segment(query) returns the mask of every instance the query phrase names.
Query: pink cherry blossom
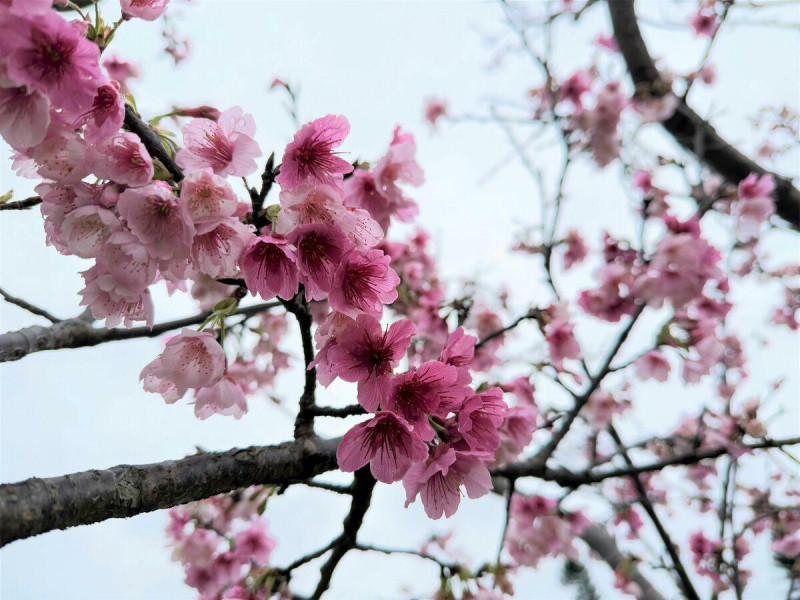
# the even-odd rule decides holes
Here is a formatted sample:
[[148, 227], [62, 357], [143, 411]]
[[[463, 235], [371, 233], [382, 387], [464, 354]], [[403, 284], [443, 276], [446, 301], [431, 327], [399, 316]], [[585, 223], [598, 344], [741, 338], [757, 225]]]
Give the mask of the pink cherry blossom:
[[48, 11], [29, 19], [19, 19], [4, 27], [4, 38], [0, 46], [5, 54], [6, 66], [9, 76], [21, 84], [25, 84], [46, 94], [54, 106], [61, 108], [70, 116], [76, 116], [90, 107], [101, 76], [98, 63], [99, 57], [99, 47], [85, 38], [79, 26], [66, 21], [53, 11]]
[[457, 374], [456, 368], [437, 361], [428, 361], [415, 368], [411, 368], [408, 372], [391, 377], [389, 393], [385, 396], [383, 408], [401, 416], [414, 427], [415, 433], [426, 441], [433, 439], [435, 433], [427, 418], [444, 404], [448, 412], [455, 410], [463, 399], [455, 385]]
[[397, 288], [401, 280], [389, 265], [391, 259], [378, 249], [362, 251], [353, 250], [343, 258], [334, 275], [329, 301], [332, 308], [353, 318], [363, 313], [377, 318], [381, 317], [383, 304], [392, 304], [397, 298]]
[[146, 248], [151, 257], [167, 260], [178, 261], [189, 257], [195, 229], [185, 204], [182, 200], [174, 196], [169, 186], [161, 181], [140, 188], [128, 189], [119, 196], [118, 209], [131, 231]]
[[582, 98], [587, 92], [591, 90], [592, 78], [586, 71], [578, 70], [561, 84], [558, 89], [558, 95], [561, 100], [566, 100], [572, 103], [576, 109], [582, 109]]
[[548, 344], [551, 359], [554, 364], [558, 365], [565, 359], [579, 359], [582, 355], [580, 346], [573, 332], [574, 326], [565, 320], [559, 319], [545, 325], [545, 337]]
[[339, 147], [348, 134], [350, 127], [346, 118], [342, 116], [328, 115], [303, 125], [295, 135], [292, 142], [286, 146], [280, 172], [276, 180], [283, 190], [294, 190], [304, 183], [327, 185], [342, 189], [343, 174], [351, 172], [354, 168], [351, 164], [335, 155], [333, 149]]
[[501, 441], [499, 430], [504, 421], [504, 416], [508, 408], [502, 398], [504, 394], [500, 388], [495, 387], [481, 393], [473, 395], [464, 401], [463, 405], [458, 412], [458, 431], [464, 438], [472, 450], [494, 453]]
[[406, 507], [415, 501], [416, 497], [420, 494], [425, 511], [429, 518], [438, 519], [443, 515], [448, 518], [455, 514], [460, 502], [461, 494], [460, 488], [463, 485], [469, 497], [474, 499], [487, 494], [492, 487], [490, 474], [485, 464], [488, 454], [465, 451], [457, 451], [445, 444], [439, 444], [427, 461], [414, 464], [403, 479], [403, 484], [406, 491]]
[[217, 222], [199, 224], [192, 244], [191, 255], [192, 264], [198, 271], [214, 278], [235, 277], [240, 256], [249, 242], [255, 236], [238, 219], [230, 218]]
[[458, 327], [449, 337], [439, 356], [439, 361], [445, 364], [453, 366], [458, 369], [458, 374], [457, 383], [462, 384], [467, 384], [471, 382], [472, 378], [469, 372], [469, 368], [473, 360], [475, 351], [475, 346], [478, 341], [476, 337], [466, 334], [462, 327]]
[[46, 135], [42, 142], [30, 149], [30, 156], [35, 162], [38, 167], [36, 171], [42, 178], [60, 182], [69, 182], [76, 183], [88, 174], [89, 170], [86, 165], [87, 151], [87, 146], [84, 140], [72, 129], [51, 121]]
[[151, 157], [137, 135], [123, 131], [101, 142], [94, 147], [91, 154], [92, 168], [93, 173], [102, 179], [107, 179], [134, 187], [140, 187], [145, 185], [153, 178], [154, 168]]
[[235, 106], [222, 113], [217, 122], [204, 118], [193, 119], [183, 129], [183, 136], [185, 147], [178, 152], [175, 158], [178, 165], [187, 170], [195, 170], [210, 168], [219, 175], [242, 176], [249, 175], [257, 169], [255, 158], [261, 156], [261, 150], [253, 138], [255, 134], [255, 125], [252, 115], [243, 113], [242, 107]]
[[661, 352], [657, 350], [651, 350], [646, 353], [637, 359], [634, 364], [637, 376], [642, 379], [652, 378], [660, 382], [665, 382], [668, 378], [670, 369], [670, 365], [665, 355]]
[[162, 15], [165, 11], [170, 0], [120, 0], [122, 11], [127, 18], [134, 17], [149, 21], [153, 21]]
[[358, 401], [367, 411], [376, 411], [379, 405], [385, 404], [389, 393], [392, 371], [399, 363], [409, 346], [415, 331], [414, 325], [407, 319], [396, 321], [384, 333], [378, 320], [366, 315], [361, 315], [337, 336], [335, 345], [329, 350], [328, 357], [332, 369], [342, 380], [350, 382], [358, 382]]
[[122, 323], [127, 327], [132, 326], [133, 321], [144, 321], [151, 327], [153, 323], [153, 306], [149, 290], [143, 290], [133, 293], [121, 287], [114, 277], [102, 264], [98, 263], [93, 267], [82, 273], [85, 283], [85, 288], [78, 293], [82, 296], [80, 306], [89, 306], [95, 319], [104, 320], [107, 327], [113, 327]]
[[412, 134], [402, 133], [398, 126], [394, 132], [394, 137], [387, 152], [377, 163], [374, 172], [374, 177], [377, 188], [390, 202], [399, 216], [403, 216], [403, 220], [408, 220], [416, 214], [416, 205], [404, 197], [402, 191], [398, 186], [398, 182], [418, 186], [424, 183], [424, 173], [415, 158], [416, 146]]
[[389, 412], [378, 412], [371, 419], [353, 427], [343, 437], [337, 450], [337, 458], [340, 470], [347, 472], [354, 472], [369, 462], [371, 472], [376, 479], [385, 483], [391, 483], [404, 477], [413, 463], [424, 460], [427, 455], [427, 449], [424, 443], [412, 430], [411, 426], [401, 417]]
[[217, 175], [209, 168], [188, 172], [181, 184], [180, 197], [185, 203], [191, 217], [195, 224], [214, 221], [233, 216], [236, 212], [238, 207], [238, 199], [230, 185], [224, 178]]
[[565, 239], [566, 249], [563, 257], [565, 269], [570, 269], [575, 265], [581, 263], [588, 256], [588, 248], [580, 233], [576, 230], [571, 230]]
[[121, 230], [121, 225], [117, 216], [111, 211], [98, 206], [91, 205], [78, 208], [70, 213], [65, 219], [61, 227], [62, 237], [62, 243], [72, 253], [82, 258], [91, 258], [96, 257], [102, 252], [104, 244], [109, 237], [116, 232]]
[[[196, 332], [190, 329], [184, 328], [181, 333], [168, 341], [162, 353], [142, 370], [140, 377], [145, 383], [145, 391], [159, 391], [169, 403], [183, 395], [187, 389], [213, 386], [222, 379], [225, 368], [225, 355], [213, 332], [209, 331]], [[218, 400], [229, 401], [234, 397], [230, 389], [223, 388], [209, 394], [201, 405], [209, 404]]]
[[48, 98], [39, 90], [25, 86], [12, 86], [10, 87], [0, 87], [0, 133], [9, 145], [15, 148], [23, 148], [35, 146], [44, 140], [50, 121], [50, 104]]
[[424, 108], [424, 118], [431, 126], [435, 127], [439, 119], [447, 115], [448, 110], [448, 106], [447, 102], [439, 98], [432, 97], [426, 100]]
[[196, 391], [194, 408], [196, 417], [203, 420], [214, 414], [232, 416], [236, 419], [240, 419], [247, 411], [247, 405], [244, 392], [240, 384], [229, 375], [224, 375], [217, 382]]
[[494, 454], [499, 463], [507, 463], [516, 459], [519, 455], [531, 442], [533, 433], [537, 427], [537, 411], [535, 406], [522, 404], [511, 408], [505, 411], [503, 422], [499, 428], [500, 446]]
[[259, 565], [266, 565], [269, 561], [272, 551], [276, 547], [276, 542], [269, 534], [266, 522], [262, 519], [256, 519], [251, 524], [249, 528], [237, 534], [235, 540], [235, 552], [241, 562], [245, 563], [252, 560]]
[[128, 79], [140, 78], [140, 71], [133, 63], [119, 59], [118, 57], [112, 54], [102, 60], [102, 65], [105, 67], [109, 77], [119, 83], [120, 87], [120, 91], [124, 94], [130, 92], [127, 84]]
[[252, 238], [240, 257], [239, 264], [247, 286], [251, 293], [260, 295], [263, 299], [268, 300], [276, 296], [288, 300], [294, 297], [299, 288], [298, 271], [295, 265], [296, 261], [295, 253], [288, 247], [287, 242], [284, 238], [269, 235]]
[[104, 241], [101, 253], [98, 257], [98, 264], [102, 264], [111, 276], [116, 284], [116, 290], [124, 295], [133, 295], [144, 290], [155, 281], [157, 269], [157, 262], [150, 257], [145, 246], [139, 242], [137, 238], [128, 231], [119, 231], [114, 233]]
[[280, 195], [281, 210], [275, 224], [275, 231], [286, 235], [301, 225], [330, 223], [338, 226], [358, 249], [373, 247], [382, 240], [384, 234], [380, 226], [366, 210], [344, 206], [340, 191], [327, 185], [314, 186], [307, 184], [302, 184], [291, 191], [282, 191]]
[[697, 36], [713, 37], [718, 26], [717, 18], [715, 14], [700, 11], [692, 15], [689, 19], [689, 23], [694, 30]]
[[123, 123], [125, 112], [124, 102], [119, 91], [119, 85], [113, 81], [98, 87], [91, 108], [81, 116], [80, 120], [86, 120], [86, 126], [84, 132], [84, 137], [88, 142], [95, 143], [110, 137], [119, 131]]
[[308, 300], [324, 300], [330, 293], [334, 274], [342, 259], [353, 248], [353, 244], [337, 226], [331, 223], [316, 223], [299, 226], [289, 234], [288, 240], [296, 249], [296, 257], [301, 281], [304, 285], [305, 295]]

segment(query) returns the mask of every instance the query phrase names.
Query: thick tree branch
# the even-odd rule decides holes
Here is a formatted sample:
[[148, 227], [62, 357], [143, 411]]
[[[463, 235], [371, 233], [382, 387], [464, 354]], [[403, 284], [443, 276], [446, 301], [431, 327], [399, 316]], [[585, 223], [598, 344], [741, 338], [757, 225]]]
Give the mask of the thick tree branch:
[[257, 447], [194, 455], [183, 459], [138, 466], [123, 465], [104, 470], [95, 470], [47, 479], [33, 478], [20, 483], [0, 485], [0, 545], [56, 529], [99, 522], [111, 518], [127, 517], [202, 499], [239, 488], [264, 484], [279, 484], [289, 480], [306, 479], [336, 468], [335, 449], [339, 440], [325, 440], [318, 438], [307, 438], [274, 446]]
[[[130, 328], [94, 328], [91, 323], [79, 317], [60, 321], [49, 327], [33, 326], [6, 333], [0, 335], [0, 362], [4, 362], [18, 360], [32, 353], [41, 351], [94, 346], [106, 342], [146, 337], [155, 337], [169, 331], [203, 323], [211, 313], [206, 311], [195, 316], [157, 324], [151, 328], [146, 326]], [[250, 316], [281, 305], [277, 302], [269, 302], [241, 308], [232, 314]]]
[[357, 535], [370, 504], [372, 493], [376, 482], [369, 470], [365, 467], [356, 472], [353, 484], [353, 498], [350, 511], [344, 520], [342, 533], [335, 541], [331, 547], [332, 551], [330, 556], [320, 570], [320, 579], [314, 592], [310, 600], [319, 600], [324, 593], [329, 588], [334, 571], [345, 554], [357, 546]]
[[[765, 169], [724, 140], [708, 122], [703, 119], [681, 99], [675, 112], [661, 123], [678, 143], [733, 184], [737, 184], [750, 173], [771, 174], [776, 183], [775, 202], [777, 214], [796, 229], [800, 229], [800, 190], [793, 186], [790, 180]], [[650, 96], [661, 96], [669, 91], [668, 85], [662, 80], [642, 37], [635, 12], [633, 0], [608, 0], [607, 3], [617, 44], [625, 60], [631, 77], [638, 90]]]

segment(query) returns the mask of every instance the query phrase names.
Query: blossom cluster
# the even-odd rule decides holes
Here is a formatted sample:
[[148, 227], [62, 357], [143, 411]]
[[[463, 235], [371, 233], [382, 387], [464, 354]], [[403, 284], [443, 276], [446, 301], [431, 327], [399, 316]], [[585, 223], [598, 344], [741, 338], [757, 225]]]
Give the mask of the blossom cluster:
[[187, 585], [197, 590], [199, 600], [259, 600], [267, 597], [265, 583], [273, 572], [268, 566], [276, 541], [270, 534], [266, 520], [261, 516], [272, 489], [264, 487], [255, 487], [170, 509], [166, 532], [173, 550], [171, 558], [183, 566]]

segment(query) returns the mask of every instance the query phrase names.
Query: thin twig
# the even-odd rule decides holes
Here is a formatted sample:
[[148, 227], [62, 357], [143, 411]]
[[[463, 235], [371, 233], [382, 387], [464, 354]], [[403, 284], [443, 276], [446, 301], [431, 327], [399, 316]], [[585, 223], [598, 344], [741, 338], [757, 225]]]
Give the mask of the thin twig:
[[38, 307], [20, 298], [11, 295], [0, 288], [0, 294], [6, 302], [17, 306], [35, 315], [43, 317], [53, 323], [57, 323], [61, 321], [46, 310]]

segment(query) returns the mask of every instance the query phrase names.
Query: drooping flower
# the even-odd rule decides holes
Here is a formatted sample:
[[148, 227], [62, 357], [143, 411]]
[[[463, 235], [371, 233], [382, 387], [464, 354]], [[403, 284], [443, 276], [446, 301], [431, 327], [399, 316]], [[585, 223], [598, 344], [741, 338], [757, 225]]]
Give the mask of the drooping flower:
[[334, 154], [333, 149], [339, 147], [348, 134], [350, 127], [346, 117], [339, 115], [328, 115], [303, 125], [285, 150], [280, 172], [275, 181], [285, 190], [293, 190], [305, 183], [328, 185], [341, 189], [344, 174], [352, 171], [354, 166]]
[[411, 426], [401, 417], [389, 412], [381, 412], [375, 414], [373, 418], [354, 427], [345, 434], [337, 449], [337, 458], [340, 469], [346, 472], [354, 472], [369, 462], [371, 472], [378, 481], [389, 483], [402, 479], [406, 474], [413, 463], [423, 461], [427, 455], [427, 449], [424, 443], [412, 430]]
[[644, 380], [650, 378], [660, 382], [665, 382], [668, 378], [670, 370], [670, 365], [663, 353], [657, 350], [652, 350], [647, 352], [636, 360], [634, 364], [635, 370], [638, 377]]
[[331, 223], [315, 223], [300, 226], [293, 230], [288, 237], [289, 242], [296, 248], [296, 257], [301, 281], [304, 285], [306, 299], [311, 300], [324, 300], [330, 293], [334, 274], [342, 259], [353, 248], [353, 244], [345, 235], [340, 228]]
[[463, 484], [468, 497], [475, 499], [487, 494], [492, 487], [491, 476], [486, 466], [486, 461], [491, 458], [489, 454], [469, 451], [457, 451], [445, 444], [438, 444], [431, 455], [425, 462], [414, 463], [402, 481], [407, 495], [405, 506], [408, 507], [420, 494], [425, 511], [429, 518], [438, 519], [443, 515], [448, 518], [455, 514], [460, 502], [461, 493], [460, 489]]
[[82, 274], [85, 282], [85, 288], [78, 293], [83, 297], [79, 305], [91, 307], [93, 318], [100, 320], [105, 320], [106, 327], [113, 327], [122, 323], [127, 327], [132, 326], [133, 321], [143, 321], [152, 326], [154, 313], [150, 292], [146, 289], [133, 293], [122, 288], [113, 276], [100, 262]]
[[508, 408], [502, 398], [503, 394], [500, 388], [495, 387], [466, 399], [458, 412], [458, 431], [464, 438], [472, 450], [494, 453], [500, 443], [500, 434], [499, 429], [504, 421], [504, 416]]
[[98, 264], [102, 264], [111, 276], [116, 284], [116, 289], [126, 295], [133, 295], [146, 289], [156, 279], [157, 261], [151, 258], [145, 246], [129, 231], [118, 231], [106, 239], [103, 244], [102, 251], [97, 260]]
[[415, 368], [411, 368], [408, 372], [398, 375], [392, 376], [389, 393], [385, 397], [383, 408], [401, 416], [414, 427], [415, 433], [425, 441], [433, 439], [435, 432], [429, 421], [428, 416], [434, 413], [444, 404], [443, 410], [449, 412], [456, 409], [463, 399], [461, 394], [462, 389], [455, 386], [457, 375], [456, 368], [437, 361], [428, 361]]
[[180, 196], [185, 202], [190, 215], [195, 224], [219, 220], [234, 215], [238, 207], [238, 199], [230, 185], [224, 178], [217, 175], [209, 168], [205, 168], [187, 173], [181, 184]]
[[175, 158], [178, 165], [187, 170], [195, 170], [210, 168], [219, 175], [242, 176], [249, 175], [258, 168], [254, 158], [261, 156], [261, 150], [253, 138], [255, 134], [255, 124], [252, 115], [243, 113], [242, 107], [235, 106], [222, 113], [217, 122], [204, 118], [193, 119], [183, 129], [184, 148], [179, 151]]
[[140, 187], [145, 185], [153, 178], [154, 168], [150, 155], [138, 136], [132, 133], [122, 132], [102, 141], [91, 150], [91, 169], [96, 176], [102, 179], [107, 179], [134, 187]]
[[97, 45], [85, 38], [80, 28], [66, 21], [53, 11], [48, 11], [29, 19], [17, 19], [12, 24], [4, 25], [4, 35], [0, 47], [5, 54], [6, 66], [9, 76], [18, 82], [43, 92], [50, 98], [51, 104], [64, 110], [67, 117], [77, 116], [90, 107], [101, 77], [99, 66], [99, 49]]
[[413, 134], [403, 133], [398, 126], [394, 132], [393, 139], [387, 152], [378, 162], [374, 170], [374, 178], [378, 189], [391, 203], [399, 216], [403, 216], [403, 220], [408, 220], [416, 214], [416, 204], [404, 197], [402, 190], [398, 187], [398, 182], [406, 183], [414, 186], [418, 186], [424, 183], [424, 173], [415, 158], [416, 147]]
[[156, 182], [140, 188], [128, 189], [121, 194], [117, 205], [118, 209], [131, 231], [146, 248], [152, 257], [165, 260], [178, 261], [189, 257], [195, 231], [194, 226], [184, 202], [173, 194], [171, 188], [163, 182]]
[[299, 289], [298, 273], [295, 254], [288, 246], [285, 238], [269, 235], [252, 238], [240, 257], [239, 262], [248, 290], [254, 294], [258, 293], [263, 299], [268, 300], [277, 296], [286, 300], [292, 299]]
[[[145, 391], [157, 391], [151, 388], [153, 383], [169, 391], [165, 398], [168, 402], [173, 401], [184, 394], [187, 389], [213, 386], [223, 377], [225, 366], [225, 356], [224, 351], [211, 331], [202, 331], [198, 332], [185, 328], [180, 333], [168, 341], [162, 353], [142, 370], [139, 378], [145, 381]], [[209, 402], [213, 400], [215, 396], [210, 396]]]
[[269, 534], [266, 523], [263, 519], [254, 519], [249, 528], [237, 534], [235, 540], [235, 552], [242, 563], [246, 563], [251, 560], [261, 566], [266, 565], [269, 561], [272, 550], [276, 547], [276, 542]]
[[358, 401], [367, 410], [372, 412], [385, 403], [391, 388], [390, 384], [393, 367], [396, 367], [408, 348], [415, 329], [414, 325], [407, 319], [394, 322], [384, 333], [379, 321], [366, 315], [361, 315], [337, 335], [336, 342], [328, 351], [328, 361], [332, 364], [332, 369], [342, 380], [350, 382], [358, 382]]
[[308, 184], [303, 184], [291, 191], [282, 191], [280, 195], [281, 210], [278, 215], [275, 225], [275, 231], [286, 235], [301, 225], [330, 223], [338, 226], [342, 231], [358, 249], [373, 247], [383, 239], [383, 231], [378, 223], [363, 209], [344, 207], [339, 190], [326, 185], [315, 186]]
[[123, 15], [129, 18], [134, 17], [140, 18], [144, 20], [151, 21], [155, 20], [164, 13], [170, 0], [120, 0]]
[[390, 266], [391, 259], [378, 249], [362, 251], [355, 250], [344, 256], [334, 275], [329, 301], [332, 308], [353, 318], [363, 313], [380, 319], [383, 304], [390, 304], [398, 298], [396, 289], [401, 280]]
[[125, 113], [124, 102], [119, 92], [119, 84], [113, 81], [98, 87], [91, 108], [80, 117], [81, 121], [86, 120], [86, 126], [84, 132], [84, 138], [91, 143], [95, 143], [110, 137], [119, 131], [123, 123]]
[[578, 359], [582, 356], [580, 346], [573, 332], [574, 326], [565, 320], [558, 319], [545, 325], [545, 337], [548, 344], [551, 359], [554, 364], [560, 365], [564, 359]]
[[10, 146], [21, 149], [37, 145], [45, 138], [50, 121], [50, 104], [48, 99], [41, 91], [25, 86], [14, 86], [10, 87], [0, 87], [0, 134]]
[[241, 255], [253, 235], [238, 219], [229, 218], [218, 222], [212, 222], [199, 224], [193, 242], [191, 253], [191, 258], [193, 266], [202, 273], [214, 278], [233, 277], [237, 274], [237, 265]]
[[214, 414], [232, 416], [236, 419], [240, 419], [247, 411], [247, 404], [244, 392], [240, 384], [229, 375], [224, 375], [215, 383], [209, 386], [203, 387], [196, 392], [195, 397], [194, 411], [197, 418], [204, 420]]
[[439, 356], [439, 361], [445, 364], [452, 365], [458, 369], [458, 374], [457, 383], [462, 384], [467, 384], [471, 382], [472, 378], [469, 372], [469, 368], [473, 360], [475, 351], [475, 346], [478, 341], [476, 337], [466, 334], [462, 327], [458, 327], [449, 337]]

